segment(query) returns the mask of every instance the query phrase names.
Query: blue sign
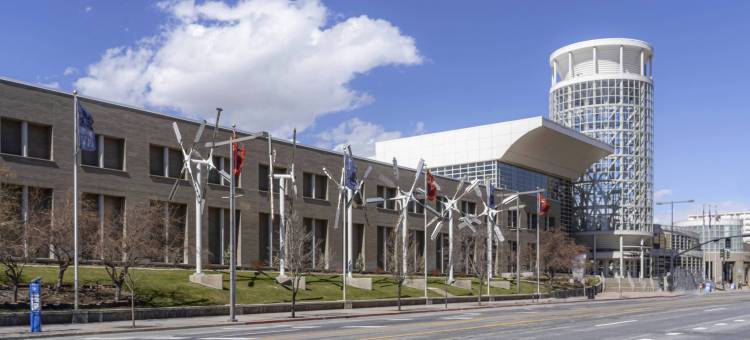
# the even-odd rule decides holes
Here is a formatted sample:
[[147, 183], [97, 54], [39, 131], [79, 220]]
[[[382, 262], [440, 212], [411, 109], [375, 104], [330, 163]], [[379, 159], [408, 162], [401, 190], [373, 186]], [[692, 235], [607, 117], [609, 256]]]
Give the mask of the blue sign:
[[37, 279], [29, 284], [30, 320], [31, 332], [41, 332], [41, 283], [39, 279]]

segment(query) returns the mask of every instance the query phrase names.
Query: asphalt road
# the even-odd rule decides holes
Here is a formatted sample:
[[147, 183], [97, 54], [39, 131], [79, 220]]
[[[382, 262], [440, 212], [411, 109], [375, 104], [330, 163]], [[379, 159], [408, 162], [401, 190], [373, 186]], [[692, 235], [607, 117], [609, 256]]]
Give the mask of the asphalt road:
[[439, 312], [332, 320], [302, 321], [263, 325], [243, 325], [166, 331], [138, 332], [96, 336], [76, 337], [89, 340], [100, 339], [192, 339], [215, 340], [264, 339], [486, 339], [672, 339], [750, 339], [750, 294], [738, 293], [728, 293], [709, 296], [689, 296], [674, 298], [589, 302], [534, 306], [489, 308], [462, 312]]

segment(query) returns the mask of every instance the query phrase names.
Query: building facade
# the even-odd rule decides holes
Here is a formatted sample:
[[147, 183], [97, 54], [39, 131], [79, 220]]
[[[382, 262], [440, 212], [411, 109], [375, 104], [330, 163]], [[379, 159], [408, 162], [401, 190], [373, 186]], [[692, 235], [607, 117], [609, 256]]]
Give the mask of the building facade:
[[[744, 212], [736, 212], [718, 213], [714, 213], [715, 216], [722, 219], [727, 219], [742, 220], [742, 230], [743, 234], [750, 234], [750, 212], [746, 211]], [[701, 215], [689, 215], [688, 218], [690, 220], [701, 220]], [[746, 244], [750, 244], [750, 237], [744, 237], [743, 240]]]
[[553, 52], [548, 60], [552, 73], [549, 95], [549, 115], [553, 121], [614, 146], [614, 152], [595, 163], [574, 184], [574, 215], [577, 239], [589, 246], [599, 267], [617, 267], [620, 275], [630, 274], [642, 276], [650, 270], [641, 267], [639, 259], [631, 256], [633, 249], [640, 249], [642, 242], [650, 242], [652, 230], [653, 208], [653, 48], [645, 42], [631, 39], [598, 39], [571, 44]]
[[[512, 202], [503, 207], [498, 221], [506, 237], [506, 242], [497, 245], [496, 254], [499, 272], [515, 272], [515, 253], [520, 250], [521, 270], [533, 270], [534, 265], [533, 256], [536, 242], [537, 222], [542, 229], [558, 228], [569, 232], [572, 228], [572, 180], [580, 176], [590, 165], [613, 151], [609, 145], [541, 117], [517, 120], [426, 134], [380, 142], [376, 142], [376, 159], [385, 162], [395, 158], [401, 163], [414, 166], [421, 157], [432, 172], [451, 178], [467, 180], [478, 179], [485, 183], [490, 183], [501, 191], [501, 198]], [[523, 194], [519, 199], [515, 193], [544, 188], [544, 194], [552, 206], [544, 220], [537, 216], [536, 196]], [[454, 191], [446, 190], [445, 195], [452, 196]], [[516, 202], [521, 207], [515, 211]]]
[[748, 279], [748, 272], [750, 268], [750, 254], [747, 250], [742, 238], [736, 236], [742, 235], [743, 221], [737, 219], [709, 217], [692, 219], [675, 223], [674, 227], [700, 235], [700, 243], [718, 239], [718, 241], [708, 243], [702, 246], [703, 256], [703, 268], [707, 279], [717, 282], [733, 282], [746, 284]]
[[673, 230], [668, 226], [653, 224], [653, 248], [651, 254], [651, 277], [664, 277], [670, 270], [670, 265], [671, 257], [674, 256], [674, 264], [676, 268], [682, 268], [688, 273], [698, 278], [703, 277], [704, 273], [703, 262], [703, 252], [701, 248], [694, 249], [700, 242], [700, 234], [692, 230], [678, 227]]

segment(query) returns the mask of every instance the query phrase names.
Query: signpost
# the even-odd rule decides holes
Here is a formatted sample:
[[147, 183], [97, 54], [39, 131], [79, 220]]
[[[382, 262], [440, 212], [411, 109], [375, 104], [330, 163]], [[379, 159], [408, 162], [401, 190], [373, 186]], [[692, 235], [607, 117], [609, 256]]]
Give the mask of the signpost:
[[29, 285], [30, 316], [29, 318], [30, 322], [31, 332], [34, 333], [41, 332], [41, 278], [35, 278]]

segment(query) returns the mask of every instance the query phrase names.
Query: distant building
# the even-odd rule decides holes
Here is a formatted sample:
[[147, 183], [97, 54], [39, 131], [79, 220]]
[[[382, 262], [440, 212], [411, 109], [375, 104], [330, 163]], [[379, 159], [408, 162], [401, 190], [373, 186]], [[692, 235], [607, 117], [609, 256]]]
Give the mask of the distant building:
[[[670, 264], [671, 256], [675, 256], [674, 264], [676, 268], [682, 268], [699, 277], [703, 276], [703, 252], [701, 248], [690, 250], [698, 245], [700, 241], [700, 234], [692, 230], [684, 228], [676, 227], [673, 232], [669, 226], [654, 224], [653, 229], [654, 236], [653, 243], [653, 249], [651, 255], [653, 261], [652, 272], [652, 277], [660, 277], [666, 275], [670, 270]], [[683, 252], [684, 254], [678, 255]]]
[[[707, 277], [715, 281], [736, 282], [747, 283], [750, 266], [750, 255], [747, 251], [744, 243], [740, 237], [731, 237], [741, 235], [743, 227], [743, 220], [724, 218], [703, 218], [699, 218], [675, 223], [675, 228], [700, 235], [701, 243], [716, 239], [719, 240], [703, 245], [703, 267]], [[723, 258], [721, 253], [726, 254]]]
[[593, 164], [574, 184], [574, 214], [577, 240], [594, 249], [593, 256], [599, 267], [609, 268], [614, 267], [620, 275], [642, 276], [649, 272], [648, 268], [641, 268], [640, 254], [641, 244], [650, 242], [652, 233], [653, 209], [653, 54], [653, 48], [647, 43], [639, 40], [616, 38], [584, 41], [565, 46], [553, 52], [549, 58], [551, 81], [549, 93], [549, 116], [554, 121], [615, 147], [614, 152]]
[[[743, 234], [750, 234], [750, 211], [746, 211], [744, 212], [736, 212], [718, 213], [714, 214], [720, 218], [725, 218], [732, 219], [741, 220], [743, 228], [742, 229]], [[702, 215], [691, 215], [687, 217], [690, 220], [700, 220]], [[746, 237], [742, 239], [746, 243], [750, 244], [750, 237]]]

